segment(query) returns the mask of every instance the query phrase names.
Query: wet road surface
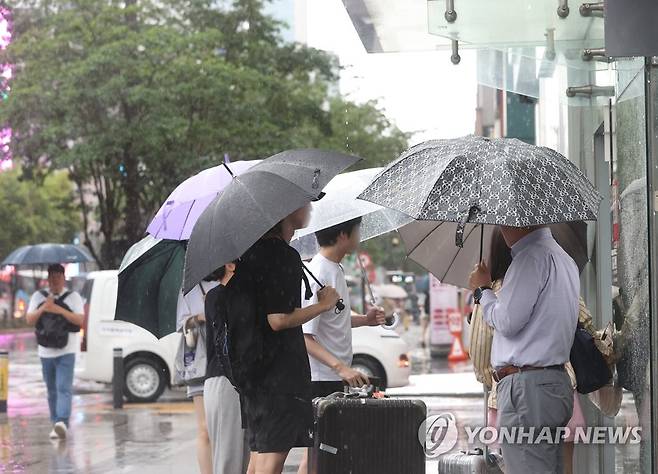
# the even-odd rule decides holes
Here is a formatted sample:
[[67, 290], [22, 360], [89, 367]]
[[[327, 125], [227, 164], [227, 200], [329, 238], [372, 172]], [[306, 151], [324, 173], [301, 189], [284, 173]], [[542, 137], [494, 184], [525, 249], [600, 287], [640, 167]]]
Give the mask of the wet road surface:
[[[111, 388], [102, 384], [77, 380], [75, 384], [70, 436], [66, 441], [52, 441], [47, 438], [51, 429], [40, 363], [33, 334], [23, 333], [0, 334], [0, 347], [10, 350], [10, 382], [9, 411], [7, 415], [0, 415], [0, 473], [102, 473], [177, 474], [198, 472], [195, 450], [196, 424], [192, 406], [181, 389], [166, 391], [157, 404], [126, 404], [122, 410], [113, 410]], [[462, 397], [423, 397], [430, 415], [449, 412], [455, 415], [459, 429], [458, 449], [468, 449], [464, 426], [481, 426], [484, 417], [482, 399], [478, 396]], [[469, 363], [450, 365], [445, 362], [430, 361], [421, 349], [412, 349], [415, 374], [425, 371], [462, 372], [471, 370]], [[617, 449], [617, 472], [637, 472], [638, 446], [623, 446]], [[621, 415], [628, 426], [635, 426], [637, 418], [631, 395], [626, 394]], [[294, 450], [289, 457], [285, 472], [296, 472], [301, 454], [301, 450]], [[436, 464], [430, 461], [427, 472], [436, 473]]]

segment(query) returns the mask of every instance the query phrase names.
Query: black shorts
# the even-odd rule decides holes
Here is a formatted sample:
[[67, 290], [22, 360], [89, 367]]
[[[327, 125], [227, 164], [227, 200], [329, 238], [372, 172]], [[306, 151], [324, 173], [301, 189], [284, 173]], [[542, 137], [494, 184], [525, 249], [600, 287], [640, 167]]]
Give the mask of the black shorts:
[[312, 447], [311, 435], [313, 427], [313, 419], [312, 404], [310, 399], [291, 395], [260, 393], [244, 395], [244, 410], [250, 447], [252, 452], [265, 453], [273, 453], [286, 452], [295, 447]]
[[343, 393], [345, 384], [343, 381], [314, 381], [311, 383], [312, 387], [312, 398], [326, 397], [336, 392]]

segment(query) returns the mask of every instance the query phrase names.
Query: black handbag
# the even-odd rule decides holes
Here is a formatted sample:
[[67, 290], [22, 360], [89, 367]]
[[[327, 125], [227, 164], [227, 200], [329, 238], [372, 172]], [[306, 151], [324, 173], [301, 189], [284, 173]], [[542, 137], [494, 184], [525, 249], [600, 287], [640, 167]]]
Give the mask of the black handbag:
[[593, 336], [578, 322], [574, 340], [570, 354], [570, 361], [576, 376], [577, 386], [576, 388], [579, 393], [586, 394], [593, 392], [608, 384], [612, 377], [611, 371], [606, 361], [601, 353], [596, 346]]

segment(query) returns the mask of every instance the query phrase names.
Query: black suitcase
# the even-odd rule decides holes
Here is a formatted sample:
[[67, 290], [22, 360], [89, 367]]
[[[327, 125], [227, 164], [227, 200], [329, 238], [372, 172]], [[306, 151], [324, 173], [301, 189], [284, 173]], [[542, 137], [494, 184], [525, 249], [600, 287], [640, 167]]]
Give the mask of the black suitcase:
[[386, 398], [373, 398], [368, 395], [336, 394], [326, 398], [318, 398], [314, 400], [315, 421], [313, 437], [314, 447], [309, 450], [309, 474], [425, 474], [426, 465], [425, 446], [420, 442], [418, 433], [421, 425], [426, 420], [426, 405], [420, 400], [402, 400]]

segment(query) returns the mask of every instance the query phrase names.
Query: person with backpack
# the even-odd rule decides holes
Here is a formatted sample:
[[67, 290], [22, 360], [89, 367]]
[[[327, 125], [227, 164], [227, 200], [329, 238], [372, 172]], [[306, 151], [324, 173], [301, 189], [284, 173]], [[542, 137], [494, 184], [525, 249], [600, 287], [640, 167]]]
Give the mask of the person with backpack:
[[310, 203], [284, 218], [247, 250], [237, 262], [235, 274], [226, 287], [226, 296], [223, 301], [228, 329], [226, 343], [217, 347], [225, 347], [230, 357], [230, 377], [241, 393], [243, 405], [243, 417], [247, 427], [251, 452], [249, 471], [265, 474], [278, 474], [282, 472], [289, 451], [294, 447], [311, 447], [310, 435], [313, 423], [311, 378], [310, 369], [302, 328], [303, 324], [336, 306], [340, 297], [334, 288], [326, 287], [318, 292], [318, 303], [303, 308], [299, 289], [303, 279], [307, 284], [306, 299], [312, 296], [299, 253], [289, 245], [295, 231], [308, 225], [310, 214]]
[[26, 316], [27, 323], [35, 328], [38, 345], [38, 354], [41, 360], [44, 380], [47, 387], [49, 411], [53, 428], [49, 435], [51, 439], [66, 438], [70, 419], [72, 404], [72, 388], [76, 353], [80, 344], [79, 331], [84, 322], [84, 307], [82, 298], [77, 292], [66, 289], [65, 271], [63, 265], [56, 264], [48, 266], [48, 289], [39, 290], [32, 295]]
[[[351, 368], [352, 360], [352, 327], [377, 326], [385, 323], [386, 316], [382, 308], [372, 307], [365, 315], [353, 313], [350, 307], [349, 291], [343, 269], [340, 263], [345, 256], [357, 251], [360, 241], [360, 231], [361, 217], [319, 231], [315, 233], [320, 249], [319, 253], [315, 255], [308, 265], [310, 271], [322, 282], [336, 288], [344, 303], [344, 308], [340, 311], [332, 308], [302, 326], [311, 369], [313, 398], [328, 396], [335, 392], [343, 392], [344, 385], [361, 386], [369, 383], [368, 376]], [[307, 452], [299, 466], [299, 474], [307, 474]], [[315, 296], [302, 304], [309, 305], [317, 302]], [[320, 287], [313, 281], [310, 288], [316, 292]]]
[[224, 297], [225, 287], [231, 279], [235, 270], [235, 264], [231, 263], [222, 267], [213, 273], [212, 277], [220, 283], [208, 292], [205, 301], [207, 368], [203, 392], [203, 397], [205, 408], [205, 416], [212, 454], [213, 474], [244, 474], [247, 470], [250, 457], [249, 445], [246, 432], [242, 427], [240, 395], [233, 385], [224, 366], [228, 365], [228, 361], [220, 356], [216, 346], [217, 336], [221, 331], [219, 327], [220, 323], [217, 313], [217, 305]]

